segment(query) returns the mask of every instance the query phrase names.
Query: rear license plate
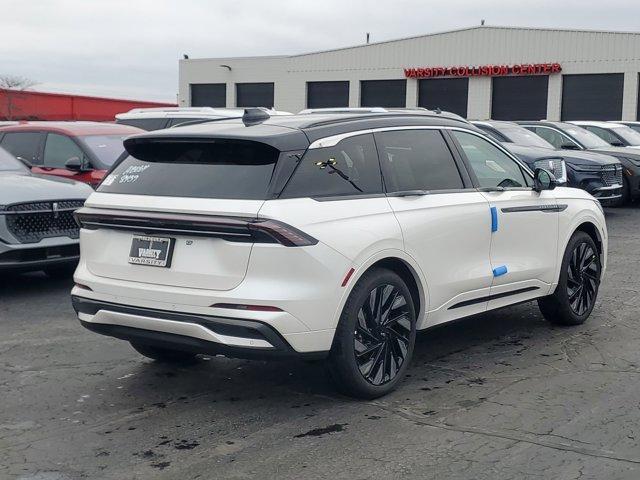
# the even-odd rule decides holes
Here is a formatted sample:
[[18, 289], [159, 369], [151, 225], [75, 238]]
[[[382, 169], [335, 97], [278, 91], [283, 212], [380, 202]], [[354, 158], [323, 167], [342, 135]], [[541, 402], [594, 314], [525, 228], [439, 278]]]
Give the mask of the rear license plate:
[[129, 263], [134, 264], [161, 267], [170, 267], [171, 263], [174, 243], [174, 238], [167, 238], [144, 236], [137, 236], [133, 236], [130, 252]]

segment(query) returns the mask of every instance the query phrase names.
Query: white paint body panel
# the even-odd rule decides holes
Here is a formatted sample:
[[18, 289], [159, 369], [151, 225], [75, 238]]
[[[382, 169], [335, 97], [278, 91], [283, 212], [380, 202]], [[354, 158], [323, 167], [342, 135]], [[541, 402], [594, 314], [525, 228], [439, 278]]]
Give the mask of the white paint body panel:
[[[433, 194], [416, 197], [380, 197], [345, 200], [318, 201], [307, 198], [253, 202], [173, 198], [94, 193], [86, 203], [90, 207], [241, 216], [255, 215], [287, 223], [320, 240], [316, 246], [287, 247], [277, 244], [235, 244], [217, 239], [200, 238], [194, 249], [186, 248], [187, 237], [177, 236], [173, 267], [166, 269], [126, 264], [132, 234], [109, 230], [81, 230], [81, 258], [74, 279], [92, 291], [75, 287], [72, 294], [111, 303], [177, 312], [221, 316], [258, 320], [274, 327], [297, 352], [328, 351], [345, 301], [360, 276], [379, 259], [398, 258], [409, 267], [418, 285], [421, 306], [418, 327], [422, 328], [550, 293], [558, 281], [560, 261], [569, 238], [582, 222], [594, 223], [604, 245], [603, 268], [606, 264], [607, 233], [603, 215], [596, 201], [582, 190], [561, 187], [551, 192], [523, 192], [481, 193], [474, 190], [457, 193]], [[502, 207], [556, 203], [568, 205], [562, 213], [499, 213], [499, 231], [491, 233], [490, 206]], [[452, 305], [523, 287], [537, 287], [536, 291], [452, 309]], [[265, 305], [281, 308], [281, 312], [230, 310], [211, 307], [218, 303]], [[506, 263], [510, 273], [494, 279], [492, 268], [498, 263]], [[122, 316], [104, 313], [92, 320], [107, 319], [112, 323]], [[151, 329], [155, 319], [142, 319], [138, 323]], [[343, 280], [352, 267], [355, 271], [344, 288]], [[133, 315], [122, 321], [129, 326], [137, 324]], [[155, 323], [172, 332], [176, 325]], [[243, 340], [223, 339], [227, 344]], [[202, 335], [200, 327], [193, 334]]]

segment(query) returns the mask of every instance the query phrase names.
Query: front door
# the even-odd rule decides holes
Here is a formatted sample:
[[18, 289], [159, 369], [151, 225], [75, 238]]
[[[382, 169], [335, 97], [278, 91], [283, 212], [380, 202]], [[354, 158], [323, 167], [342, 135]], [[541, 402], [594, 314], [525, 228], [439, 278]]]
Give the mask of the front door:
[[[480, 191], [489, 204], [492, 216], [492, 228], [490, 258], [493, 278], [489, 308], [545, 294], [555, 279], [558, 242], [558, 210], [563, 207], [558, 205], [553, 191], [536, 192], [532, 188], [532, 177], [517, 162], [501, 149], [480, 136], [467, 132], [454, 131], [453, 135], [467, 158], [469, 168], [475, 176]], [[508, 298], [512, 295], [518, 298]]]
[[417, 260], [427, 280], [428, 312], [427, 323], [430, 325], [485, 311], [492, 280], [489, 253], [491, 238], [489, 205], [483, 195], [472, 187], [462, 165], [457, 163], [441, 131], [434, 129], [417, 129], [413, 130], [390, 130], [375, 134], [389, 202], [401, 227], [407, 253]]

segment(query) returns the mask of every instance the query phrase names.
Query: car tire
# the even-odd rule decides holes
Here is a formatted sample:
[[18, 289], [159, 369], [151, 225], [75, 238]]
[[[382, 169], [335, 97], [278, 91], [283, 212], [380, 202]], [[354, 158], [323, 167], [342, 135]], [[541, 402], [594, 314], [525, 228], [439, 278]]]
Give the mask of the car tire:
[[578, 231], [573, 235], [568, 243], [563, 257], [558, 285], [554, 293], [538, 300], [539, 307], [543, 315], [549, 322], [559, 325], [579, 325], [585, 322], [591, 313], [595, 304], [599, 288], [601, 272], [601, 261], [597, 247], [593, 239], [586, 232]]
[[62, 265], [58, 266], [54, 266], [45, 268], [43, 270], [46, 275], [51, 278], [58, 279], [65, 279], [72, 278], [75, 271], [76, 267], [75, 265]]
[[197, 355], [193, 353], [170, 349], [163, 348], [135, 342], [130, 342], [132, 347], [140, 354], [146, 357], [162, 363], [183, 364], [191, 364], [197, 362]]
[[416, 332], [416, 314], [410, 291], [400, 276], [390, 270], [379, 268], [375, 268], [362, 275], [351, 292], [343, 309], [335, 335], [328, 363], [328, 372], [339, 391], [349, 396], [364, 399], [373, 399], [391, 392], [403, 378], [413, 354]]

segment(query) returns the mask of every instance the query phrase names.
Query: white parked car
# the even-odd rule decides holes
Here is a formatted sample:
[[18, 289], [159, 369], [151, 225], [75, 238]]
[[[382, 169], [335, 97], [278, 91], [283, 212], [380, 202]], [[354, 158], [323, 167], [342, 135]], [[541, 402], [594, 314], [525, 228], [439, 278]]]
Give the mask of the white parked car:
[[242, 120], [211, 123], [137, 135], [124, 141], [130, 156], [117, 165], [76, 216], [81, 225], [81, 256], [71, 297], [81, 323], [90, 330], [129, 341], [144, 356], [163, 361], [191, 361], [199, 353], [254, 358], [293, 356], [325, 358], [331, 375], [341, 390], [356, 397], [373, 398], [391, 391], [403, 377], [412, 356], [417, 331], [452, 320], [537, 298], [543, 315], [551, 322], [570, 325], [584, 323], [593, 309], [606, 262], [607, 232], [600, 204], [583, 190], [558, 187], [551, 173], [540, 168], [534, 173], [504, 148], [467, 122], [429, 113], [314, 114], [270, 117], [259, 111], [248, 111]]

